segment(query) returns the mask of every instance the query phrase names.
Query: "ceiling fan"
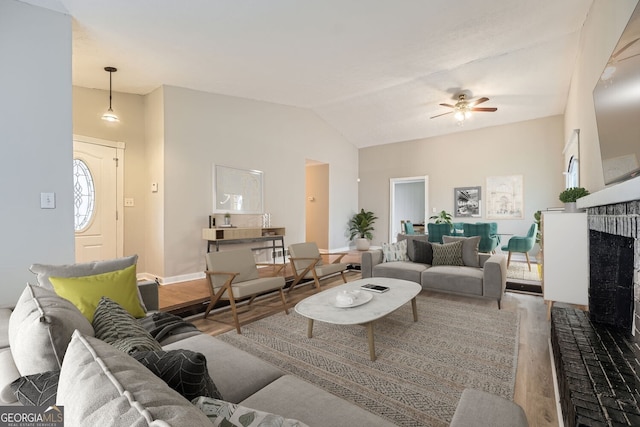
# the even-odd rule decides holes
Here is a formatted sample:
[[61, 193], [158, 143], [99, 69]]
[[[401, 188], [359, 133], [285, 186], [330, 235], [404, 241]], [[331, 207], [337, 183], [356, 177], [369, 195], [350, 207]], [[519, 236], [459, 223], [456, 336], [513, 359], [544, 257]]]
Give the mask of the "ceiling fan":
[[460, 94], [455, 105], [443, 103], [439, 104], [439, 105], [452, 108], [452, 111], [441, 114], [431, 117], [431, 119], [453, 113], [458, 121], [461, 122], [470, 117], [473, 112], [494, 112], [498, 109], [494, 107], [478, 107], [476, 106], [489, 100], [490, 98], [484, 97], [471, 101], [466, 101], [466, 94]]

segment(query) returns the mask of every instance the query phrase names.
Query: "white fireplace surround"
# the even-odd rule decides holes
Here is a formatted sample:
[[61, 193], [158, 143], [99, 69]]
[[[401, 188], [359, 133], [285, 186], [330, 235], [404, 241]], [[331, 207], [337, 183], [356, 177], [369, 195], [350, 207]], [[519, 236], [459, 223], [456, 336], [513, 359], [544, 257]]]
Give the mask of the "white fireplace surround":
[[610, 186], [577, 200], [577, 207], [581, 209], [631, 201], [640, 200], [640, 177], [637, 177], [630, 180]]

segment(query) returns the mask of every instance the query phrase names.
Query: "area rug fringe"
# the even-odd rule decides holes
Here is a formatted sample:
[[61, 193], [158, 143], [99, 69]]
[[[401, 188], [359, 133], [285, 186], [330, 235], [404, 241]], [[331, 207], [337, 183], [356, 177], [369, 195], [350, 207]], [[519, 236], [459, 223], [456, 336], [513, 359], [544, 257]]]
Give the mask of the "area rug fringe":
[[307, 320], [293, 311], [288, 316], [280, 313], [242, 327], [242, 335], [231, 332], [221, 335], [220, 339], [270, 362], [286, 372], [300, 377], [330, 392], [402, 426], [448, 426], [462, 391], [466, 388], [475, 388], [512, 399], [515, 387], [519, 334], [519, 314], [457, 301], [451, 301], [418, 295], [418, 323], [413, 322], [410, 304], [374, 324], [377, 360], [372, 362], [369, 358], [365, 327], [334, 325], [317, 322], [314, 326], [314, 336], [310, 339], [306, 337]]

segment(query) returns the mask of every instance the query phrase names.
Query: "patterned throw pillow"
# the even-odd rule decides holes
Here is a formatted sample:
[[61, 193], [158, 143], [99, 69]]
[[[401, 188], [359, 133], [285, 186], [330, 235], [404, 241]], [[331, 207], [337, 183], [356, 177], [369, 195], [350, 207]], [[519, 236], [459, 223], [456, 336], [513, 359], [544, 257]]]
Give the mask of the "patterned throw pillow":
[[479, 243], [481, 238], [480, 236], [467, 237], [451, 236], [443, 236], [443, 243], [450, 243], [456, 241], [462, 241], [463, 244], [462, 249], [462, 255], [463, 261], [465, 266], [476, 267], [480, 267], [478, 252]]
[[432, 266], [442, 265], [465, 266], [462, 257], [462, 253], [463, 241], [457, 241], [455, 242], [444, 244], [432, 243], [433, 253], [433, 259]]
[[50, 406], [56, 404], [56, 400], [60, 371], [49, 371], [43, 373], [25, 376], [19, 378], [13, 382], [10, 386], [16, 397], [21, 404], [27, 406]]
[[103, 296], [99, 302], [94, 315], [92, 324], [95, 332], [95, 337], [129, 354], [138, 351], [158, 351], [162, 350], [160, 345], [136, 320], [130, 313], [117, 303]]
[[387, 243], [382, 243], [382, 249], [384, 257], [384, 262], [401, 261], [408, 261], [409, 259], [407, 253], [407, 240], [402, 240], [398, 242], [389, 244]]
[[308, 427], [307, 425], [299, 421], [292, 419], [286, 419], [281, 416], [261, 411], [255, 410], [225, 401], [210, 398], [200, 397], [191, 402], [206, 415], [215, 427], [256, 427], [269, 426], [292, 427]]
[[190, 401], [201, 396], [223, 399], [208, 373], [206, 357], [201, 353], [179, 349], [180, 350], [162, 351], [134, 352], [130, 355], [137, 360], [161, 379], [170, 387]]

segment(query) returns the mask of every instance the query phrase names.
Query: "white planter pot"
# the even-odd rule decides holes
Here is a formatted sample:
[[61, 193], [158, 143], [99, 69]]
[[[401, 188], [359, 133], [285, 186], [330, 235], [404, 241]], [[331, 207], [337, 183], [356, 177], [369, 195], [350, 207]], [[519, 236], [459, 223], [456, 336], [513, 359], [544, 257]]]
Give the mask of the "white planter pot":
[[355, 239], [356, 247], [357, 250], [364, 251], [368, 250], [370, 246], [370, 242], [368, 239], [364, 238], [357, 238], [359, 239]]
[[578, 212], [577, 205], [576, 207], [576, 202], [568, 202], [570, 203], [565, 203], [565, 208], [564, 212], [570, 213], [574, 213]]

